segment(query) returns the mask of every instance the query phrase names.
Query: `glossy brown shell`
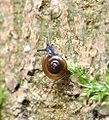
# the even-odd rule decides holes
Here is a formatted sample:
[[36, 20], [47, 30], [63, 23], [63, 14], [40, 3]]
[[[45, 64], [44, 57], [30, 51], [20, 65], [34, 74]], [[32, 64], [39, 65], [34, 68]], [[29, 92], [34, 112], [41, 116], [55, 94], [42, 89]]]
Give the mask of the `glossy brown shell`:
[[[66, 76], [67, 66], [66, 61], [61, 57], [57, 55], [51, 57], [51, 56], [46, 55], [46, 56], [43, 57], [42, 62], [42, 68], [44, 72], [46, 75], [47, 76], [51, 79], [56, 80], [58, 80], [64, 78], [65, 74]], [[59, 61], [60, 66], [60, 70], [59, 73], [54, 74], [50, 72], [50, 67], [49, 69], [50, 65], [48, 68], [48, 63], [52, 61], [52, 60], [56, 60]]]

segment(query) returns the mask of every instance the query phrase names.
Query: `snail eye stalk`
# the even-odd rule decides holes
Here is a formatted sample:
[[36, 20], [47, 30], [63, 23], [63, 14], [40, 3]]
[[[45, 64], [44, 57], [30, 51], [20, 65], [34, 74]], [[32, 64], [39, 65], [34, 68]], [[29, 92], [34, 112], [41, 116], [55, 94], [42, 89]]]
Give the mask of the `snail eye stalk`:
[[54, 50], [50, 44], [49, 45], [48, 39], [48, 35], [45, 39], [46, 44], [46, 48], [42, 49], [38, 49], [37, 52], [42, 51], [46, 51], [49, 56], [59, 55], [55, 52], [54, 51]]

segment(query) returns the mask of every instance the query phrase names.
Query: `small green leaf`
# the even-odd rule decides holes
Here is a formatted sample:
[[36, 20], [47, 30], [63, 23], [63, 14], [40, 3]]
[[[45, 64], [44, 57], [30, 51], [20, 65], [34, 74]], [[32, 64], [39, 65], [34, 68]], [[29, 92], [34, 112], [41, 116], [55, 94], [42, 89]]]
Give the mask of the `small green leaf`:
[[100, 95], [95, 95], [90, 98], [91, 100], [100, 101], [101, 100]]
[[4, 92], [4, 88], [0, 88], [0, 110], [2, 108], [5, 97]]
[[73, 74], [73, 73], [75, 70], [77, 66], [73, 61], [69, 60], [70, 61], [67, 61], [68, 70]]
[[98, 82], [100, 75], [99, 74], [95, 74], [94, 77], [93, 82]]
[[109, 85], [109, 70], [107, 71], [106, 71], [104, 79], [106, 84]]

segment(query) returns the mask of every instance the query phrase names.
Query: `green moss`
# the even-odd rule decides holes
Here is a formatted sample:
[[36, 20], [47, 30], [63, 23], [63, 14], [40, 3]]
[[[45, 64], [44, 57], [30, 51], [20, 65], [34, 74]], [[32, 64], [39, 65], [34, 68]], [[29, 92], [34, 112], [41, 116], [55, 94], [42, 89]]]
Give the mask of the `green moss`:
[[78, 66], [72, 61], [68, 62], [70, 61], [67, 62], [68, 66], [68, 69], [72, 75], [76, 76], [74, 77], [78, 77], [77, 78], [80, 83], [80, 84], [83, 88], [83, 94], [82, 92], [81, 96], [85, 96], [90, 100], [101, 102], [104, 104], [109, 104], [109, 93], [108, 95], [109, 89], [109, 71], [106, 71], [105, 75], [104, 73], [104, 84], [99, 83], [100, 77], [100, 75], [99, 74], [95, 74], [93, 80], [90, 80], [90, 79], [85, 71], [85, 68], [82, 68]]
[[81, 85], [82, 84], [83, 85], [88, 84], [88, 77], [86, 73], [84, 68], [80, 67], [78, 67], [73, 61], [69, 61], [67, 62], [68, 68], [68, 69], [72, 75], [73, 74], [76, 78], [77, 77]]
[[1, 111], [2, 111], [5, 98], [5, 93], [4, 95], [5, 91], [3, 87], [1, 87], [0, 90], [0, 119], [2, 116], [1, 115]]

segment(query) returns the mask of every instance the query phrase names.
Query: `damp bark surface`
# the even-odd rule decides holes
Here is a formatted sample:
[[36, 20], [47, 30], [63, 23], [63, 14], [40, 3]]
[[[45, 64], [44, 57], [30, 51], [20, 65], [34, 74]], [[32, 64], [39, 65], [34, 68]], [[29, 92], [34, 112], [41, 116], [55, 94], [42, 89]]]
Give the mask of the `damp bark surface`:
[[[56, 51], [61, 56], [66, 60], [72, 60], [80, 66], [85, 67], [90, 78], [93, 78], [94, 73], [99, 73], [101, 76], [101, 82], [103, 81], [102, 76], [106, 70], [109, 57], [108, 58], [109, 48], [109, 10], [108, 8], [109, 4], [108, 0], [42, 0], [0, 0], [0, 87], [5, 86], [5, 99], [2, 110], [0, 108], [0, 120], [96, 120], [105, 120], [109, 119], [108, 107], [102, 106], [96, 106], [96, 102], [88, 101], [86, 97], [81, 97], [82, 89], [77, 80], [74, 76], [67, 77], [62, 80], [57, 81], [52, 87], [53, 80], [49, 79], [43, 72], [41, 64], [42, 56], [46, 54], [45, 52], [37, 52], [37, 49], [41, 49], [45, 48], [45, 38], [48, 34], [50, 43]], [[48, 94], [49, 90], [51, 92]]]

